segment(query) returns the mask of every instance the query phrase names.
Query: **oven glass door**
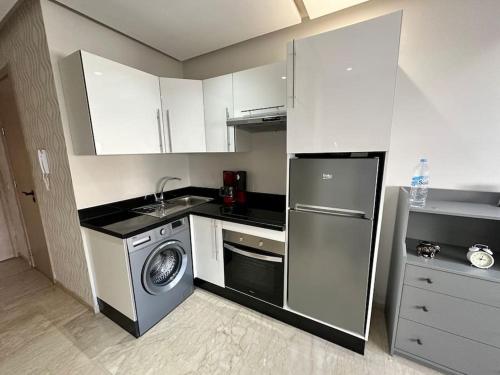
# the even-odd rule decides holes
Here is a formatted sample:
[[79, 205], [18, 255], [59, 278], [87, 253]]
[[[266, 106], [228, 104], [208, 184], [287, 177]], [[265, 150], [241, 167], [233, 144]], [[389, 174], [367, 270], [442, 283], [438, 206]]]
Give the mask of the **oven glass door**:
[[226, 287], [239, 291], [248, 295], [273, 304], [278, 306], [283, 307], [283, 294], [284, 272], [283, 257], [279, 255], [274, 254], [263, 251], [258, 251], [251, 248], [226, 242], [224, 242], [224, 261], [225, 283]]

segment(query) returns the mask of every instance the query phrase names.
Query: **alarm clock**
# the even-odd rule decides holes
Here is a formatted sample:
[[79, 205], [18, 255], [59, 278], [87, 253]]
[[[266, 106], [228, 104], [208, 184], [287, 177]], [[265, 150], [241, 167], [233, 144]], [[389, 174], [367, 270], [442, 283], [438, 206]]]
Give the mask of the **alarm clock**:
[[492, 267], [494, 263], [493, 253], [490, 248], [486, 245], [480, 244], [476, 244], [469, 248], [467, 255], [467, 258], [471, 263], [474, 266], [481, 269], [487, 269]]

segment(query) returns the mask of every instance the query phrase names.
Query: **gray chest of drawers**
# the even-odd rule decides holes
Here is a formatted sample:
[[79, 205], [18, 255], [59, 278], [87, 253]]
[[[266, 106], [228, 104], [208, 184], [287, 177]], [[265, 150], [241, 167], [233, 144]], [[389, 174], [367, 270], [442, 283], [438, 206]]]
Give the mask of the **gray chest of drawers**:
[[[430, 189], [426, 207], [415, 209], [409, 207], [407, 189], [401, 188], [399, 194], [386, 308], [386, 314], [391, 354], [398, 354], [451, 374], [500, 375], [500, 254], [495, 252], [497, 263], [489, 270], [481, 270], [470, 265], [466, 258], [467, 248], [475, 243], [486, 243], [493, 249], [500, 249], [500, 208], [496, 207], [500, 194]], [[434, 260], [418, 257], [415, 249], [420, 239], [439, 243], [441, 250]]]

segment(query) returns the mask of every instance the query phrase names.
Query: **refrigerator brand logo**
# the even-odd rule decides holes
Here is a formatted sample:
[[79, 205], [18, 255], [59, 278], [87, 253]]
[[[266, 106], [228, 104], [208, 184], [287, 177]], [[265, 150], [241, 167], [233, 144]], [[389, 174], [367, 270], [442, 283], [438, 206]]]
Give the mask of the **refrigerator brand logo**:
[[333, 174], [331, 173], [322, 173], [322, 179], [325, 180], [331, 180], [333, 178]]

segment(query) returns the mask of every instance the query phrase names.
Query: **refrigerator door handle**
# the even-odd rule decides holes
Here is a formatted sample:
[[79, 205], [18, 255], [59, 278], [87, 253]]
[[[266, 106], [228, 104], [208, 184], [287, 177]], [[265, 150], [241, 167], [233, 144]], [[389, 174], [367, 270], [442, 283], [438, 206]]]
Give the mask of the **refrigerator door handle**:
[[296, 203], [294, 208], [296, 211], [316, 213], [323, 214], [339, 216], [344, 216], [360, 218], [370, 219], [365, 212], [361, 211], [352, 210], [339, 208], [319, 206], [300, 204]]

